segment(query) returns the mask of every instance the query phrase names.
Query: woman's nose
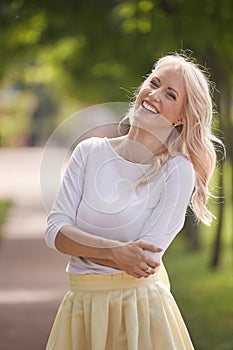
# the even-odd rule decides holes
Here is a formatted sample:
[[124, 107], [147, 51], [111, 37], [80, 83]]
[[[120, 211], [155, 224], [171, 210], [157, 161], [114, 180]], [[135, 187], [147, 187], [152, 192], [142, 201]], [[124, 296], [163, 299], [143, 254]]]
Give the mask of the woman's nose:
[[149, 94], [149, 96], [158, 101], [160, 101], [160, 97], [161, 93], [160, 89], [155, 89], [157, 90], [152, 90]]

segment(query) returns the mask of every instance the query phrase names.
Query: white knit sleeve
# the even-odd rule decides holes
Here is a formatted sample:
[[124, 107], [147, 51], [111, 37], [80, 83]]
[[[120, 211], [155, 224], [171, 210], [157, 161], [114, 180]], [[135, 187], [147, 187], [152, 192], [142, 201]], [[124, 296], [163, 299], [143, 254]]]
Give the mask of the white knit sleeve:
[[139, 240], [145, 241], [163, 249], [162, 253], [156, 253], [146, 252], [156, 259], [160, 259], [177, 234], [182, 228], [184, 224], [186, 211], [194, 188], [195, 178], [194, 170], [192, 164], [182, 156], [177, 156], [169, 162], [167, 172], [166, 179], [164, 183], [164, 187], [162, 190], [160, 199], [142, 230]]
[[78, 144], [78, 145], [73, 152], [65, 172], [64, 175], [63, 180], [55, 200], [53, 204], [52, 209], [48, 217], [47, 224], [47, 228], [45, 234], [45, 241], [47, 245], [51, 248], [56, 249], [55, 244], [55, 240], [56, 236], [59, 231], [63, 226], [68, 225], [74, 226], [76, 224], [76, 220], [77, 212], [82, 196], [84, 177], [86, 159], [88, 154], [88, 150], [90, 145], [90, 140], [85, 140]]

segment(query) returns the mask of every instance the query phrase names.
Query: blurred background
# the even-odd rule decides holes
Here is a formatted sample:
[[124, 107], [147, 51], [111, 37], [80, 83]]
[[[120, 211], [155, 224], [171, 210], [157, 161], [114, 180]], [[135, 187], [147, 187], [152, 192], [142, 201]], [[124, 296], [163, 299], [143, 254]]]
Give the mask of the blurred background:
[[78, 110], [97, 104], [112, 102], [129, 102], [136, 88], [150, 71], [155, 60], [165, 54], [173, 52], [183, 52], [196, 58], [198, 63], [207, 68], [211, 79], [214, 83], [215, 117], [212, 130], [226, 145], [226, 159], [223, 159], [223, 150], [218, 148], [218, 163], [212, 182], [212, 190], [215, 196], [210, 201], [210, 205], [217, 218], [212, 227], [197, 226], [189, 214], [185, 228], [169, 249], [164, 260], [170, 276], [173, 292], [189, 329], [196, 350], [233, 350], [232, 327], [233, 323], [232, 236], [232, 200], [233, 70], [233, 2], [229, 0], [125, 0], [58, 0], [54, 1], [36, 0], [0, 0], [0, 183], [0, 304], [2, 311], [0, 315], [0, 348], [5, 350], [12, 349], [43, 349], [60, 299], [68, 285], [65, 269], [66, 257], [51, 251], [43, 245], [43, 234], [46, 223], [46, 214], [40, 196], [39, 175], [44, 146], [54, 129]]

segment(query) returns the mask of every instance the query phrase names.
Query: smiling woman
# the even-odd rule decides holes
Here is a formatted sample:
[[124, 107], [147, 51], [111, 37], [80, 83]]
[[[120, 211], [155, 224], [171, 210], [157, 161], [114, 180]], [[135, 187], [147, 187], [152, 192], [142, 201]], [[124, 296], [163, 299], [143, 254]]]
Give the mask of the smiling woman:
[[[216, 155], [213, 142], [223, 144], [211, 131], [213, 109], [211, 96], [210, 94], [211, 84], [205, 75], [198, 66], [183, 56], [177, 54], [163, 57], [155, 64], [154, 68], [142, 84], [131, 107], [127, 116], [132, 126], [140, 126], [141, 135], [146, 132], [143, 138], [148, 149], [152, 150], [152, 153], [158, 156], [154, 158], [155, 172], [152, 172], [152, 178], [156, 173], [156, 169], [166, 162], [171, 157], [179, 153], [185, 155], [191, 162], [194, 167], [196, 180], [195, 189], [191, 201], [191, 206], [197, 219], [210, 226], [214, 216], [209, 210], [206, 205], [210, 195], [209, 188], [209, 183], [214, 171], [216, 162]], [[155, 116], [157, 120], [145, 118], [151, 115]], [[142, 178], [141, 183], [148, 180]]]
[[186, 93], [181, 68], [178, 66], [171, 67], [167, 67], [161, 68], [156, 70], [156, 72], [151, 74], [142, 86], [139, 92], [135, 102], [136, 106], [140, 109], [140, 107], [144, 108], [149, 111], [153, 113], [159, 113], [170, 122], [177, 125], [182, 118], [182, 108], [186, 97]]
[[157, 62], [152, 72], [141, 86], [131, 107], [126, 116], [130, 122], [130, 127], [127, 135], [111, 139], [94, 137], [83, 141], [75, 148], [65, 173], [62, 184], [48, 219], [46, 238], [48, 246], [71, 256], [67, 271], [70, 275], [70, 288], [61, 305], [47, 345], [47, 350], [111, 350], [115, 349], [128, 350], [192, 350], [193, 346], [179, 310], [170, 292], [168, 279], [162, 263], [162, 258], [164, 253], [183, 226], [188, 205], [192, 206], [197, 218], [207, 224], [211, 224], [212, 214], [206, 207], [208, 196], [208, 184], [215, 165], [216, 157], [212, 141], [217, 140], [211, 133], [212, 107], [207, 78], [195, 64], [178, 55], [164, 56]]

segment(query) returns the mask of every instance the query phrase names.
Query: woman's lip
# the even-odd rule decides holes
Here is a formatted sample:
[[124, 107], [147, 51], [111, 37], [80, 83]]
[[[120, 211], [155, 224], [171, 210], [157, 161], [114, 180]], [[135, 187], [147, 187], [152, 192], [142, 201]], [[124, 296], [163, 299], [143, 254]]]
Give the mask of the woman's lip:
[[150, 112], [154, 114], [158, 114], [159, 112], [156, 107], [149, 102], [145, 100], [143, 100], [141, 105], [142, 105], [143, 108]]

